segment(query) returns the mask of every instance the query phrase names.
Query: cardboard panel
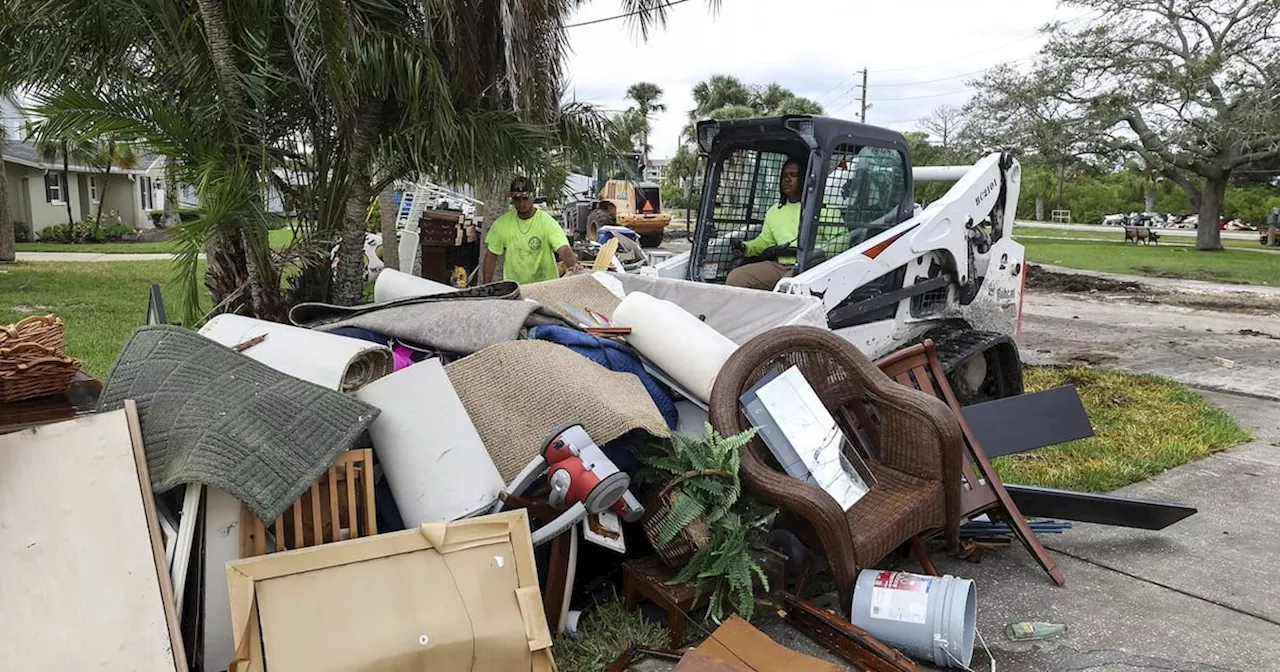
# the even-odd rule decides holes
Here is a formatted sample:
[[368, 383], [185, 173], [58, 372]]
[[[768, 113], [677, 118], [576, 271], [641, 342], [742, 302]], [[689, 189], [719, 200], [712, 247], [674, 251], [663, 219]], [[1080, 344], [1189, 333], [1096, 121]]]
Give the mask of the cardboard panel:
[[5, 651], [4, 669], [25, 670], [129, 669], [147, 672], [172, 672], [186, 665], [173, 611], [171, 589], [150, 488], [140, 443], [135, 449], [128, 417], [132, 403], [124, 410], [88, 416], [0, 437], [0, 630], [0, 650]]
[[415, 529], [229, 562], [227, 572], [239, 664], [235, 669], [332, 671], [357, 669], [393, 672], [430, 669], [496, 672], [552, 669], [549, 633], [538, 592], [527, 514], [521, 510], [450, 523], [426, 525]]

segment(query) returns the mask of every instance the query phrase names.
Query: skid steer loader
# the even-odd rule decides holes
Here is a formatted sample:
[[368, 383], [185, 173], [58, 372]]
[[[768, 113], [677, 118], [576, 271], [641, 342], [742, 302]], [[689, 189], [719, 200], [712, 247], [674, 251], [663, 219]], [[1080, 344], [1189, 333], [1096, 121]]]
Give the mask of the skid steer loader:
[[[724, 283], [731, 269], [754, 260], [740, 258], [732, 252], [739, 242], [759, 236], [767, 209], [779, 203], [779, 178], [783, 164], [792, 157], [802, 160], [803, 186], [798, 240], [773, 255], [796, 256], [794, 268], [772, 291], [816, 297], [821, 300], [829, 326], [873, 359], [931, 338], [935, 343], [954, 388], [964, 404], [1022, 394], [1022, 364], [1013, 338], [1019, 328], [1026, 271], [1024, 249], [1011, 235], [1019, 191], [1020, 165], [1007, 154], [992, 154], [967, 167], [914, 167], [905, 137], [890, 130], [827, 117], [787, 116], [782, 117], [700, 122], [695, 129], [706, 171], [691, 250], [656, 265], [648, 274], [705, 283]], [[955, 182], [944, 196], [921, 209], [914, 201], [916, 182]]]

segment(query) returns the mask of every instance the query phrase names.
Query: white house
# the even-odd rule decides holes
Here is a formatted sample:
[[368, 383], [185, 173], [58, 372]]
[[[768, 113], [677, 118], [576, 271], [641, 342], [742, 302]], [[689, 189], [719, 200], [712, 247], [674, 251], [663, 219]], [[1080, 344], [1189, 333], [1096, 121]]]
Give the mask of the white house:
[[[40, 156], [33, 142], [10, 139], [4, 143], [2, 155], [11, 219], [28, 225], [34, 235], [47, 227], [68, 221], [67, 207], [70, 203], [71, 219], [78, 220], [97, 211], [100, 201], [105, 212], [115, 210], [124, 223], [139, 228], [151, 228], [150, 210], [163, 207], [162, 199], [156, 197], [160, 181], [148, 176], [144, 168], [124, 170], [114, 167], [105, 175], [96, 168], [70, 163], [65, 181], [61, 161], [50, 161]], [[151, 164], [153, 157], [139, 156], [139, 166]]]

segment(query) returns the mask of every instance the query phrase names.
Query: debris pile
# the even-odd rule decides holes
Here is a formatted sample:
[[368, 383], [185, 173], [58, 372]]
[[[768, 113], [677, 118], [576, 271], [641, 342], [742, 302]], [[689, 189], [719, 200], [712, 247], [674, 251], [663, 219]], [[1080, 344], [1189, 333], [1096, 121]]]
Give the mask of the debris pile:
[[[870, 569], [900, 546], [912, 548], [929, 575], [928, 545], [940, 540], [954, 553], [1017, 538], [1058, 584], [1064, 579], [1034, 536], [1068, 526], [1025, 523], [1037, 502], [1062, 512], [1061, 494], [1035, 493], [1021, 512], [988, 462], [982, 444], [1004, 444], [965, 425], [931, 345], [917, 345], [873, 363], [829, 330], [819, 299], [594, 270], [524, 287], [509, 281], [462, 289], [383, 269], [371, 304], [349, 307], [312, 303], [293, 307], [288, 326], [235, 315], [217, 315], [196, 332], [164, 324], [152, 291], [151, 324], [135, 329], [105, 381], [86, 379], [0, 406], [0, 500], [16, 512], [0, 541], [7, 643], [21, 669], [90, 669], [111, 661], [146, 670], [282, 670], [419, 669], [497, 671], [555, 669], [553, 635], [576, 633], [577, 617], [600, 586], [621, 587], [628, 609], [650, 601], [666, 612], [677, 669], [829, 670], [838, 667], [784, 648], [734, 613], [749, 617], [762, 596], [801, 631], [859, 669], [914, 670], [909, 654], [939, 665], [969, 667], [973, 653], [976, 599], [969, 580]], [[798, 597], [813, 573], [834, 571], [840, 602], [835, 612]], [[705, 607], [721, 624], [711, 633], [694, 613]], [[685, 649], [686, 624], [709, 640]], [[1108, 516], [1122, 521], [1124, 499], [1109, 498]], [[756, 497], [771, 488], [786, 495], [770, 506]], [[1014, 452], [1049, 444], [1023, 435]], [[931, 521], [919, 530], [905, 527], [907, 518]], [[803, 532], [815, 522], [822, 544]], [[819, 509], [825, 517], [792, 524]], [[1034, 284], [1050, 277], [1032, 266]]]

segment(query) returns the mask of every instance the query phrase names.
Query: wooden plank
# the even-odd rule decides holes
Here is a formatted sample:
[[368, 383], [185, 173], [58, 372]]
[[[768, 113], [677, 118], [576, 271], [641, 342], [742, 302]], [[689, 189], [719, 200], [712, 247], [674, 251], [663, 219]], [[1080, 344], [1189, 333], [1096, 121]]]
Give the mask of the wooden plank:
[[125, 410], [92, 415], [0, 437], [0, 567], [0, 644], [5, 652], [6, 670], [83, 670], [121, 667], [150, 672], [185, 670], [185, 658], [172, 607], [172, 593], [149, 480], [144, 471], [146, 457], [139, 459], [141, 442], [135, 447]]
[[313, 545], [321, 543], [322, 538], [321, 502], [318, 484], [313, 484], [310, 490], [313, 535]]
[[314, 541], [316, 545], [329, 541], [339, 541], [340, 517], [339, 502], [336, 473], [336, 469], [330, 468], [328, 472], [328, 479], [330, 507], [330, 518], [331, 538], [326, 540], [319, 537]]
[[372, 461], [372, 449], [363, 449], [362, 468], [362, 482], [365, 498], [365, 509], [368, 535], [378, 535], [376, 517], [374, 471]]
[[266, 548], [265, 541], [266, 533], [264, 524], [256, 515], [251, 513], [253, 526], [254, 555], [259, 556], [266, 553]]
[[144, 514], [151, 543], [153, 567], [160, 591], [161, 605], [168, 630], [170, 648], [167, 656], [172, 659], [175, 672], [184, 672], [188, 669], [175, 600], [173, 587], [164, 558], [164, 550], [158, 523], [158, 516], [147, 463], [140, 420], [135, 401], [126, 399], [124, 409], [130, 436], [130, 442], [136, 470], [136, 484], [142, 500]]
[[[353, 461], [347, 460], [345, 463], [345, 485], [348, 505], [347, 520], [350, 531], [350, 538], [357, 538], [359, 535], [359, 526], [357, 522], [357, 508], [356, 483], [354, 465]], [[338, 526], [335, 519], [335, 537], [338, 537]]]
[[785, 614], [785, 619], [793, 624], [803, 633], [846, 661], [871, 672], [916, 672], [918, 666], [903, 654], [879, 641], [864, 630], [831, 612], [824, 610], [786, 591], [778, 591]]
[[288, 549], [284, 525], [284, 514], [278, 517], [274, 522], [275, 552], [280, 552]]
[[304, 546], [304, 529], [302, 507], [303, 498], [300, 497], [292, 506], [294, 526], [294, 549], [301, 548]]

